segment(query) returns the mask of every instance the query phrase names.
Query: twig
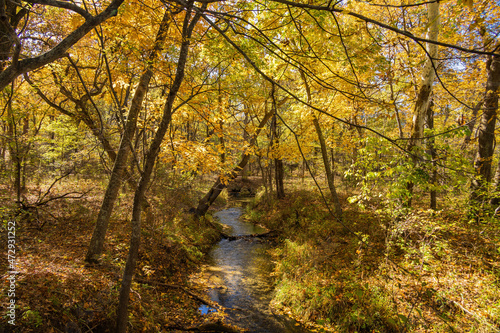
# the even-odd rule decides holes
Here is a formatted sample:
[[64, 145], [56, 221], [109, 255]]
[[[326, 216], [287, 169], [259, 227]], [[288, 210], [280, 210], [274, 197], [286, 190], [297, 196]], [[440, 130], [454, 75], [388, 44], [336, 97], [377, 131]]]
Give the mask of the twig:
[[479, 322], [485, 324], [491, 328], [495, 329], [496, 332], [500, 332], [500, 328], [490, 323], [485, 319], [470, 310], [467, 309], [458, 302], [453, 300], [448, 299], [449, 301], [458, 307], [465, 313], [473, 317]]
[[52, 184], [51, 184], [47, 190], [43, 195], [43, 196], [38, 198], [37, 202], [42, 202], [44, 198], [48, 195], [57, 182], [58, 182], [69, 175], [70, 174], [74, 171], [74, 168], [71, 169], [61, 176], [55, 179]]

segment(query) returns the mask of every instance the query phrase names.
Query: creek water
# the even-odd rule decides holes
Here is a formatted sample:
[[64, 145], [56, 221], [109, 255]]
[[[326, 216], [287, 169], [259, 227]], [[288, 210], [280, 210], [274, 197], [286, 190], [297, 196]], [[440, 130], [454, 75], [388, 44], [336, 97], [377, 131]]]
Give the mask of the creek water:
[[[204, 271], [205, 279], [210, 288], [209, 293], [211, 299], [226, 308], [227, 322], [251, 332], [310, 332], [287, 316], [273, 313], [270, 306], [274, 290], [274, 285], [271, 273], [273, 269], [273, 263], [268, 252], [272, 245], [268, 241], [258, 238], [247, 238], [234, 240], [222, 239], [209, 253], [209, 263]], [[234, 236], [256, 234], [266, 232], [266, 230], [255, 225], [241, 220], [242, 208], [237, 207], [222, 210], [215, 214], [220, 222], [230, 227], [229, 235]], [[209, 312], [209, 309], [201, 309], [201, 311]]]

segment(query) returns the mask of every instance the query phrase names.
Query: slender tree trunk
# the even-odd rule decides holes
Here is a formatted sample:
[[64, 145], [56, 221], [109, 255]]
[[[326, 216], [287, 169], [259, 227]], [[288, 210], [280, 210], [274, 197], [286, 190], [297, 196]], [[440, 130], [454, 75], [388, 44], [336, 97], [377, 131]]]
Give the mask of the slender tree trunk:
[[[220, 119], [218, 123], [219, 127], [219, 134], [218, 132], [219, 143], [221, 147], [220, 160], [221, 164], [224, 165], [226, 161], [225, 149], [224, 130], [224, 123], [222, 119]], [[222, 97], [221, 86], [221, 77], [219, 77], [218, 84], [218, 110], [220, 115], [224, 114], [223, 113]], [[220, 69], [220, 65], [219, 68], [219, 76], [221, 76]]]
[[[246, 129], [250, 121], [250, 118], [248, 114], [249, 113], [245, 113], [244, 124], [243, 135], [243, 139], [246, 141], [250, 140], [249, 139], [249, 135]], [[242, 170], [242, 179], [248, 179], [248, 175], [250, 174], [252, 170], [249, 170], [249, 164], [248, 164], [244, 166]]]
[[[429, 150], [431, 158], [430, 165], [431, 163], [430, 192], [430, 208], [436, 211], [437, 207], [437, 157], [437, 152], [435, 146], [435, 138], [431, 138], [427, 139], [427, 149]], [[434, 129], [434, 118], [433, 105], [432, 100], [428, 107], [427, 114], [427, 118], [426, 122], [429, 129]]]
[[282, 199], [285, 197], [284, 184], [284, 171], [283, 160], [281, 159], [276, 159], [274, 160], [275, 172], [276, 189], [277, 197], [278, 199]]
[[[200, 19], [200, 14], [196, 14], [189, 23], [193, 1], [190, 1], [184, 20], [182, 33], [183, 41], [181, 45], [175, 78], [173, 82], [165, 104], [161, 122], [150, 146], [146, 156], [144, 169], [134, 196], [133, 208], [131, 224], [132, 228], [129, 251], [124, 271], [121, 285], [117, 315], [117, 333], [124, 333], [127, 331], [128, 315], [128, 306], [131, 286], [139, 251], [141, 231], [141, 221], [142, 203], [144, 199], [144, 195], [149, 183], [156, 159], [160, 150], [161, 144], [171, 121], [174, 102], [184, 77], [185, 69], [192, 32], [196, 23]], [[206, 2], [202, 7], [206, 9]]]
[[331, 195], [334, 203], [335, 211], [337, 218], [342, 219], [343, 214], [339, 198], [334, 183], [334, 176], [331, 168], [327, 149], [325, 140], [317, 117], [313, 114], [313, 123], [315, 127], [320, 144], [322, 157], [326, 176], [329, 189]]
[[[274, 162], [275, 185], [276, 189], [276, 198], [281, 199], [285, 198], [283, 176], [284, 178], [283, 162], [281, 158], [274, 157]], [[271, 140], [274, 150], [278, 150], [279, 144], [278, 128], [277, 121], [275, 105], [274, 100], [274, 94], [273, 96], [273, 108], [274, 112], [271, 123], [272, 140]]]
[[126, 167], [128, 158], [135, 133], [138, 116], [141, 109], [143, 100], [147, 91], [149, 83], [153, 75], [153, 64], [161, 51], [166, 38], [170, 20], [170, 14], [167, 10], [164, 15], [158, 31], [153, 49], [150, 54], [147, 67], [144, 73], [140, 76], [139, 84], [134, 94], [128, 114], [126, 126], [122, 136], [119, 149], [116, 157], [111, 176], [96, 222], [94, 230], [86, 256], [86, 261], [91, 262], [97, 262], [102, 251], [106, 233], [110, 218], [121, 184], [123, 173]]
[[273, 116], [271, 122], [271, 137], [270, 144], [272, 145], [274, 152], [274, 171], [275, 175], [276, 195], [277, 199], [282, 199], [285, 197], [283, 176], [284, 177], [283, 163], [282, 159], [278, 156], [276, 152], [279, 151], [279, 136], [278, 132], [277, 109], [277, 105], [275, 95], [275, 85], [273, 84], [271, 89], [272, 107]]
[[482, 99], [472, 110], [472, 115], [471, 119], [467, 125], [469, 131], [465, 137], [463, 142], [462, 145], [462, 150], [465, 150], [470, 142], [473, 131], [477, 121], [477, 117], [479, 110], [480, 110], [483, 103]]
[[220, 159], [220, 163], [223, 165], [224, 165], [226, 161], [225, 146], [225, 141], [223, 131], [223, 120], [219, 121], [219, 129], [220, 131], [218, 135], [220, 147], [221, 147]]
[[[341, 220], [343, 215], [340, 200], [337, 193], [336, 188], [334, 184], [334, 177], [328, 156], [328, 152], [325, 140], [320, 126], [319, 121], [315, 114], [313, 114], [313, 122], [320, 144], [322, 157], [326, 176], [329, 189], [334, 205], [336, 217]], [[305, 74], [301, 70], [301, 76], [305, 85], [309, 105], [312, 101], [312, 98], [309, 85], [306, 78]], [[332, 162], [333, 160], [333, 154], [332, 156]]]
[[13, 185], [16, 195], [16, 202], [19, 203], [21, 202], [22, 190], [21, 180], [22, 170], [21, 145], [19, 139], [16, 121], [12, 107], [12, 98], [10, 98], [7, 105], [8, 128], [8, 132], [9, 148], [10, 158], [13, 163], [14, 171], [14, 180]]
[[263, 165], [262, 166], [261, 158], [262, 160], [261, 156], [258, 156], [258, 160], [257, 160], [259, 168], [260, 168], [262, 180], [264, 185], [266, 200], [268, 197], [268, 190], [267, 177], [265, 169]]
[[[426, 47], [428, 54], [422, 75], [422, 78], [414, 109], [412, 125], [408, 149], [412, 154], [412, 158], [414, 166], [418, 165], [421, 155], [421, 148], [424, 129], [424, 123], [429, 105], [432, 91], [432, 87], [436, 74], [434, 69], [436, 65], [434, 59], [437, 57], [438, 49], [437, 45], [428, 43]], [[436, 41], [439, 33], [439, 2], [433, 2], [427, 4], [429, 27], [427, 37], [430, 40]], [[405, 204], [411, 208], [414, 182], [408, 182], [407, 187], [409, 196]]]
[[389, 67], [387, 75], [389, 79], [389, 84], [391, 95], [391, 100], [394, 106], [394, 109], [398, 126], [399, 135], [400, 139], [404, 137], [403, 131], [403, 127], [401, 121], [398, 106], [397, 108], [396, 98], [394, 94], [394, 89], [393, 78], [394, 74], [391, 67]]
[[493, 154], [495, 138], [495, 128], [497, 116], [498, 102], [498, 89], [500, 85], [500, 56], [492, 56], [488, 61], [486, 66], [488, 75], [484, 97], [483, 112], [479, 126], [478, 141], [478, 147], [474, 163], [475, 175], [471, 184], [471, 195], [472, 213], [477, 213], [480, 206], [484, 200], [487, 189], [487, 185], [491, 179], [491, 174]]

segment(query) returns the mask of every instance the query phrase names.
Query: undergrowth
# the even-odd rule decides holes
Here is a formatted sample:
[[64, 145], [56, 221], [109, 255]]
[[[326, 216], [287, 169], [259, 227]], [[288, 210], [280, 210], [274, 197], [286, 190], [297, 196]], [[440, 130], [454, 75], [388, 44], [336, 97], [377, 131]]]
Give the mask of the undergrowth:
[[471, 332], [498, 332], [500, 328], [500, 288], [499, 241], [500, 227], [497, 221], [484, 225], [470, 224], [465, 217], [450, 211], [432, 211], [416, 208], [395, 219], [383, 215], [377, 207], [346, 209], [343, 222], [350, 231], [329, 215], [317, 194], [307, 190], [296, 190], [281, 201], [264, 199], [261, 192], [248, 208], [246, 215], [250, 220], [280, 232], [282, 241], [273, 253], [276, 261], [275, 272], [277, 286], [273, 306], [301, 321], [310, 324], [320, 331], [363, 332], [446, 332], [450, 331]]

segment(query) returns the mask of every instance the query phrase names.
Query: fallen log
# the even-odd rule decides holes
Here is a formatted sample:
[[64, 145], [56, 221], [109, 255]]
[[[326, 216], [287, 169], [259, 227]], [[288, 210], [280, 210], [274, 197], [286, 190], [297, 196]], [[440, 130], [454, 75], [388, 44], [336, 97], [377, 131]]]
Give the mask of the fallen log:
[[170, 284], [154, 281], [137, 278], [136, 277], [135, 281], [146, 284], [152, 285], [159, 286], [171, 289], [178, 289], [182, 291], [191, 297], [208, 306], [218, 309], [220, 308], [220, 305], [216, 303], [209, 300], [207, 300], [196, 294], [190, 291], [184, 287], [179, 285]]
[[261, 238], [267, 238], [276, 237], [277, 233], [273, 230], [265, 233], [256, 234], [244, 235], [231, 236], [226, 234], [222, 232], [221, 233], [222, 238], [227, 240], [232, 241], [240, 239], [244, 239]]

